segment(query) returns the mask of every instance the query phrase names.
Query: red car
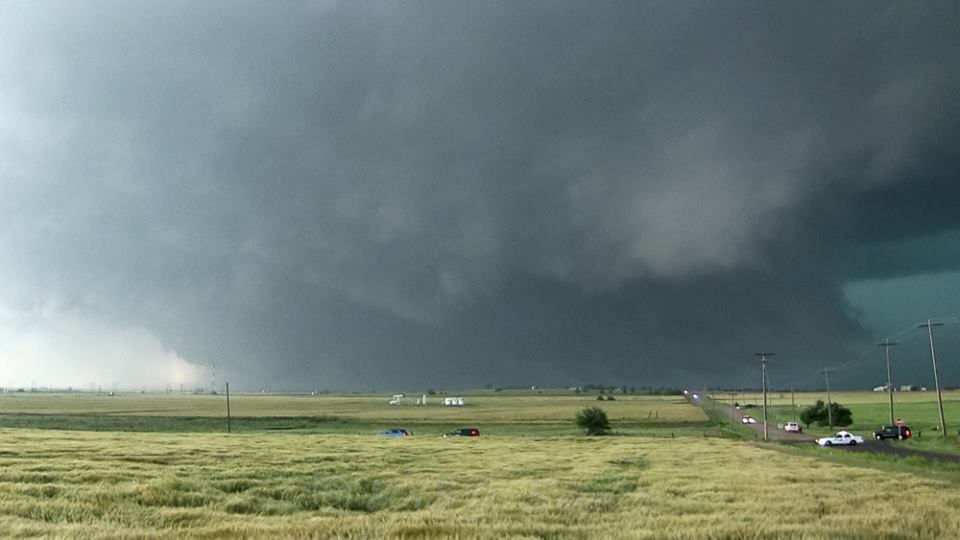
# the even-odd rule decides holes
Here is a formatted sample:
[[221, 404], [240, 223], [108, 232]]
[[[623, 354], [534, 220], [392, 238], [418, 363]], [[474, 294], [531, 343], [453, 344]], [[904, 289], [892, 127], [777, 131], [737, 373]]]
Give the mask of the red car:
[[443, 435], [445, 437], [480, 437], [480, 431], [475, 428], [459, 428], [451, 432]]

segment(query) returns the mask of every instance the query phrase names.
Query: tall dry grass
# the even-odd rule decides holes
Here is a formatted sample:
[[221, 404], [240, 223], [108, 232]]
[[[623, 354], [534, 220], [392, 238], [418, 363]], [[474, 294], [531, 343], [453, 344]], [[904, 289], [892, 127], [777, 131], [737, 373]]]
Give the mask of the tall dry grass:
[[669, 538], [679, 539], [708, 538], [957, 538], [960, 534], [960, 491], [954, 484], [902, 473], [888, 473], [786, 454], [728, 440], [693, 438], [670, 439], [543, 437], [502, 437], [473, 440], [418, 437], [401, 441], [354, 435], [255, 434], [227, 436], [212, 434], [134, 434], [16, 430], [0, 430], [0, 537], [29, 536], [104, 538]]

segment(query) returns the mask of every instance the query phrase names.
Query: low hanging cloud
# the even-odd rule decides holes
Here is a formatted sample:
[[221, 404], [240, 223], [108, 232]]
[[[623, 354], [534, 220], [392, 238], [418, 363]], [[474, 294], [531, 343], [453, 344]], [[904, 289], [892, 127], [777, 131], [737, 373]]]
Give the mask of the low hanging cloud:
[[154, 390], [204, 387], [210, 376], [209, 369], [188, 362], [174, 351], [165, 349], [158, 339], [143, 327], [117, 327], [76, 311], [45, 308], [24, 312], [5, 307], [0, 313], [0, 368], [4, 376], [0, 383], [5, 387], [24, 387], [28, 384], [40, 387], [86, 389], [91, 388], [149, 389]]
[[[736, 383], [753, 370], [754, 349], [777, 347], [798, 372], [845, 357], [870, 335], [842, 292], [849, 282], [960, 269], [960, 251], [950, 246], [960, 226], [956, 210], [960, 95], [958, 12], [953, 3], [930, 3], [922, 10], [895, 3], [733, 6], [724, 3], [595, 5], [560, 2], [482, 5], [436, 2], [217, 6], [180, 3], [135, 6], [108, 2], [95, 5], [6, 3], [0, 6], [0, 275], [13, 303], [54, 296], [68, 307], [60, 325], [45, 325], [48, 341], [88, 323], [91, 332], [147, 351], [159, 366], [173, 349], [200, 366], [215, 363], [238, 384], [306, 389], [610, 380], [648, 384], [674, 383], [697, 376]], [[80, 363], [46, 345], [43, 368], [17, 368], [39, 380], [58, 365], [81, 370]], [[11, 342], [24, 343], [23, 327], [7, 323]], [[889, 252], [918, 254], [881, 265]], [[120, 354], [110, 368], [126, 379]]]

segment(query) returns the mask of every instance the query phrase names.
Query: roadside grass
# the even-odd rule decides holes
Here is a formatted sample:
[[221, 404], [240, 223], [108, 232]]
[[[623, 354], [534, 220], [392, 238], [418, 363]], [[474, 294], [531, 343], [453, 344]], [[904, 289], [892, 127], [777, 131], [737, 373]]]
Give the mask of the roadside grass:
[[880, 474], [872, 468], [810, 455], [775, 452], [753, 444], [727, 439], [692, 437], [662, 438], [557, 436], [542, 439], [508, 436], [472, 440], [418, 437], [396, 440], [367, 435], [266, 433], [224, 435], [212, 433], [100, 433], [80, 431], [1, 429], [0, 440], [0, 537], [31, 536], [110, 538], [334, 537], [339, 538], [652, 538], [684, 539], [785, 538], [954, 538], [960, 531], [960, 493], [950, 473], [945, 480], [895, 471]]
[[758, 433], [751, 428], [731, 419], [724, 410], [711, 407], [709, 398], [704, 398], [705, 402], [701, 408], [710, 419], [715, 429], [719, 432], [721, 437], [725, 436], [731, 438], [745, 440], [758, 440]]
[[[955, 484], [960, 482], [960, 464], [927, 459], [919, 456], [904, 457], [885, 453], [863, 452], [853, 452], [843, 448], [821, 448], [815, 445], [781, 444], [777, 448], [796, 455], [814, 457], [848, 465], [869, 467], [877, 469], [879, 474], [894, 472], [908, 473], [950, 482]], [[773, 444], [765, 447], [774, 448]]]
[[[909, 440], [894, 443], [922, 450], [960, 454], [960, 391], [943, 392], [944, 414], [947, 420], [948, 437], [940, 437], [939, 418], [935, 392], [895, 392], [895, 417], [903, 419], [912, 429], [914, 437]], [[870, 439], [874, 431], [889, 423], [889, 408], [888, 395], [883, 392], [833, 392], [830, 399], [852, 410], [854, 424], [833, 430], [845, 429]], [[775, 426], [797, 418], [802, 409], [813, 404], [818, 399], [826, 401], [825, 393], [795, 393], [796, 415], [792, 406], [790, 393], [772, 392], [768, 394], [768, 413], [769, 423]], [[755, 417], [761, 415], [762, 397], [758, 399], [756, 393], [737, 395], [732, 399], [741, 403], [760, 404], [752, 413]], [[805, 431], [815, 437], [831, 434], [827, 426], [805, 426]], [[729, 404], [731, 400], [730, 394], [718, 394], [718, 403]]]

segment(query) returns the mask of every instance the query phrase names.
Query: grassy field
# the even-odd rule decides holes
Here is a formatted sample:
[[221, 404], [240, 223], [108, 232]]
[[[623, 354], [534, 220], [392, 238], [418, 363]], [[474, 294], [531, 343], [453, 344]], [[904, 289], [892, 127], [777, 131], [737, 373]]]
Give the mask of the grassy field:
[[356, 435], [268, 434], [128, 434], [0, 429], [0, 535], [7, 537], [34, 535], [95, 538], [138, 537], [543, 538], [953, 538], [960, 532], [960, 493], [952, 476], [939, 480], [903, 473], [888, 473], [767, 450], [742, 442], [694, 437], [671, 439], [554, 437], [459, 440], [420, 437], [396, 441]]
[[[28, 426], [0, 428], [0, 537], [167, 538], [660, 538], [672, 539], [877, 538], [903, 539], [960, 537], [960, 468], [801, 449], [779, 449], [719, 436], [704, 411], [671, 396], [619, 396], [612, 402], [561, 394], [476, 395], [464, 408], [389, 406], [383, 396], [231, 396], [231, 410], [243, 433], [223, 434], [224, 396], [25, 394], [0, 395], [0, 424]], [[618, 436], [586, 438], [571, 425], [574, 413], [593, 404], [606, 409]], [[440, 433], [458, 425], [479, 426], [485, 435], [475, 440], [438, 437]], [[375, 433], [394, 424], [415, 427], [416, 437], [384, 440]]]
[[[601, 405], [622, 433], [661, 433], [679, 429], [701, 429], [710, 426], [707, 417], [679, 396], [619, 396], [616, 401], [596, 401], [594, 396], [521, 394], [501, 396], [489, 394], [472, 397], [468, 395], [465, 407], [443, 407], [439, 397], [429, 397], [427, 406], [412, 405], [389, 406], [388, 397], [367, 395], [329, 396], [253, 394], [231, 395], [232, 428], [238, 431], [293, 430], [329, 433], [362, 433], [398, 425], [426, 433], [439, 434], [462, 425], [493, 429], [489, 433], [573, 434], [577, 431], [570, 420], [585, 406]], [[112, 396], [78, 393], [71, 394], [13, 393], [0, 396], [0, 427], [11, 427], [105, 431], [226, 431], [226, 401], [224, 396], [191, 395], [123, 394]]]

